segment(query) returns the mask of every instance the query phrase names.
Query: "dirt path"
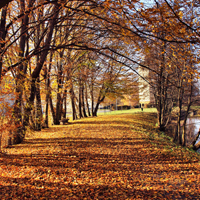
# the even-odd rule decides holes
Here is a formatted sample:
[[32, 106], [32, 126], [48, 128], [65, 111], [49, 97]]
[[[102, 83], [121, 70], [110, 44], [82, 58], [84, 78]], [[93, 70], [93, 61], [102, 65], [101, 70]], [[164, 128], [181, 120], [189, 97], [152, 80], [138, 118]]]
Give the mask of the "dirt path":
[[127, 115], [103, 116], [76, 121], [67, 125], [54, 126], [54, 127], [30, 134], [22, 144], [5, 149], [6, 155], [0, 158], [0, 199], [108, 199], [200, 199], [200, 155], [174, 146], [168, 139], [163, 136], [157, 136], [155, 133], [153, 116], [143, 114]]

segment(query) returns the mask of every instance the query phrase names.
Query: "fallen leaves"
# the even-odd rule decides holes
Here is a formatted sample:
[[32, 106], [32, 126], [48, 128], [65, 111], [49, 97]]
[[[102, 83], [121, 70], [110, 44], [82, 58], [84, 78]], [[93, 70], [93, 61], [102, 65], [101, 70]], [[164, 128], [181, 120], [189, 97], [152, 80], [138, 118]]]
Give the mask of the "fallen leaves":
[[[0, 158], [0, 195], [1, 199], [47, 199], [51, 198], [56, 199], [198, 199], [200, 190], [199, 182], [200, 178], [199, 172], [200, 168], [200, 155], [180, 148], [175, 148], [173, 144], [169, 140], [159, 137], [154, 127], [154, 117], [150, 114], [146, 115], [138, 114], [128, 115], [104, 116], [79, 120], [62, 127], [56, 126], [41, 131], [30, 134], [22, 144], [16, 145], [11, 148], [3, 149], [7, 154]], [[150, 134], [155, 136], [150, 138]]]

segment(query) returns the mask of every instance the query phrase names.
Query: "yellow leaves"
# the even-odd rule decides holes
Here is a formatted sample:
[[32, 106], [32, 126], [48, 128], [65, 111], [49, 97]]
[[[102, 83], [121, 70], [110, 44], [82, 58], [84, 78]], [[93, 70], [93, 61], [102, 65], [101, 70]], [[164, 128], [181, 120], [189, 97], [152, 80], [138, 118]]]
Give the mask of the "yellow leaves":
[[115, 19], [119, 19], [118, 15], [114, 12], [112, 14]]
[[52, 80], [52, 88], [55, 88], [53, 89], [57, 88], [57, 83], [55, 79], [53, 82]]
[[172, 53], [173, 57], [177, 58], [175, 57], [177, 57], [175, 53], [174, 52]]
[[105, 8], [109, 8], [111, 5], [113, 3], [108, 0], [105, 0], [103, 4]]
[[[0, 195], [0, 200], [6, 197], [16, 199], [16, 198], [25, 199], [47, 199], [51, 197], [55, 199], [66, 199], [66, 197], [77, 199], [145, 199], [163, 199], [164, 196], [167, 199], [179, 199], [180, 195], [192, 199], [198, 197], [200, 187], [196, 182], [199, 178], [199, 164], [200, 156], [189, 152], [196, 157], [194, 162], [194, 156], [188, 164], [185, 159], [179, 156], [180, 148], [175, 151], [173, 155], [165, 156], [161, 153], [165, 146], [163, 139], [161, 145], [159, 140], [155, 139], [156, 147], [154, 146], [153, 141], [149, 142], [147, 131], [151, 128], [152, 134], [155, 134], [152, 129], [155, 118], [150, 114], [136, 114], [101, 116], [97, 118], [88, 118], [75, 121], [64, 127], [56, 126], [33, 133], [30, 137], [27, 137], [23, 144], [14, 146], [5, 150], [9, 155], [9, 159], [5, 157], [1, 159], [0, 172], [0, 184], [2, 188]], [[136, 127], [139, 130], [143, 129], [143, 133], [135, 131]], [[170, 148], [174, 145], [168, 144]]]
[[180, 10], [178, 14], [180, 18], [181, 20], [183, 16], [183, 12], [181, 11]]
[[146, 53], [149, 53], [150, 51], [151, 50], [147, 47], [144, 49]]

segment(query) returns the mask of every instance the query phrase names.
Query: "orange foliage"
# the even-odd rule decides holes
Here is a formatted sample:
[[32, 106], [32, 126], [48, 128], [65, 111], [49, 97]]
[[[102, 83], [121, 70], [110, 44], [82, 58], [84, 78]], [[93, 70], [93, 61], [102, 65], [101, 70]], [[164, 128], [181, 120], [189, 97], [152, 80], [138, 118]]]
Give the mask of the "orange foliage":
[[200, 156], [195, 153], [184, 150], [172, 144], [169, 139], [158, 136], [154, 127], [155, 119], [153, 114], [144, 114], [109, 116], [103, 116], [96, 118], [83, 119], [67, 124], [69, 125], [56, 126], [37, 132], [29, 133], [23, 144], [17, 145], [10, 148], [4, 149], [5, 155], [0, 158], [0, 199], [45, 199], [50, 197], [54, 199], [199, 199], [200, 185], [197, 183], [200, 178], [199, 172], [200, 168]]

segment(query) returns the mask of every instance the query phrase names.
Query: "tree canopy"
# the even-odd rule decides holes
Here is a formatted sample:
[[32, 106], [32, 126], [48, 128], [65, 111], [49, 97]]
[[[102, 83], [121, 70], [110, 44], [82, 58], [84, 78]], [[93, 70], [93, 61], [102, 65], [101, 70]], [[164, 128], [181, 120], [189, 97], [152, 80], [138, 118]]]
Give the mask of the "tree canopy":
[[[59, 0], [53, 1], [37, 0], [16, 0], [1, 2], [0, 41], [0, 81], [7, 76], [14, 80], [15, 96], [15, 101], [12, 113], [12, 122], [17, 127], [13, 134], [18, 141], [22, 140], [27, 126], [40, 130], [44, 126], [48, 126], [48, 112], [50, 108], [54, 124], [59, 124], [60, 119], [66, 117], [67, 105], [71, 104], [74, 119], [90, 116], [96, 116], [99, 106], [108, 96], [113, 97], [122, 96], [134, 91], [137, 86], [137, 75], [149, 83], [153, 89], [158, 115], [158, 126], [160, 130], [165, 130], [170, 118], [175, 101], [179, 109], [177, 123], [177, 130], [175, 136], [179, 143], [185, 145], [184, 136], [180, 134], [180, 123], [183, 107], [187, 105], [187, 111], [184, 119], [186, 120], [192, 103], [196, 101], [194, 97], [198, 95], [196, 84], [199, 77], [198, 62], [200, 37], [199, 22], [199, 2], [192, 0], [183, 1], [179, 0], [157, 0], [150, 3], [137, 0], [133, 1], [126, 0], [122, 1], [98, 0], [65, 1]], [[151, 72], [149, 77], [144, 77], [138, 72], [138, 66]], [[133, 84], [124, 84], [132, 81]], [[45, 119], [42, 117], [45, 111]]]

